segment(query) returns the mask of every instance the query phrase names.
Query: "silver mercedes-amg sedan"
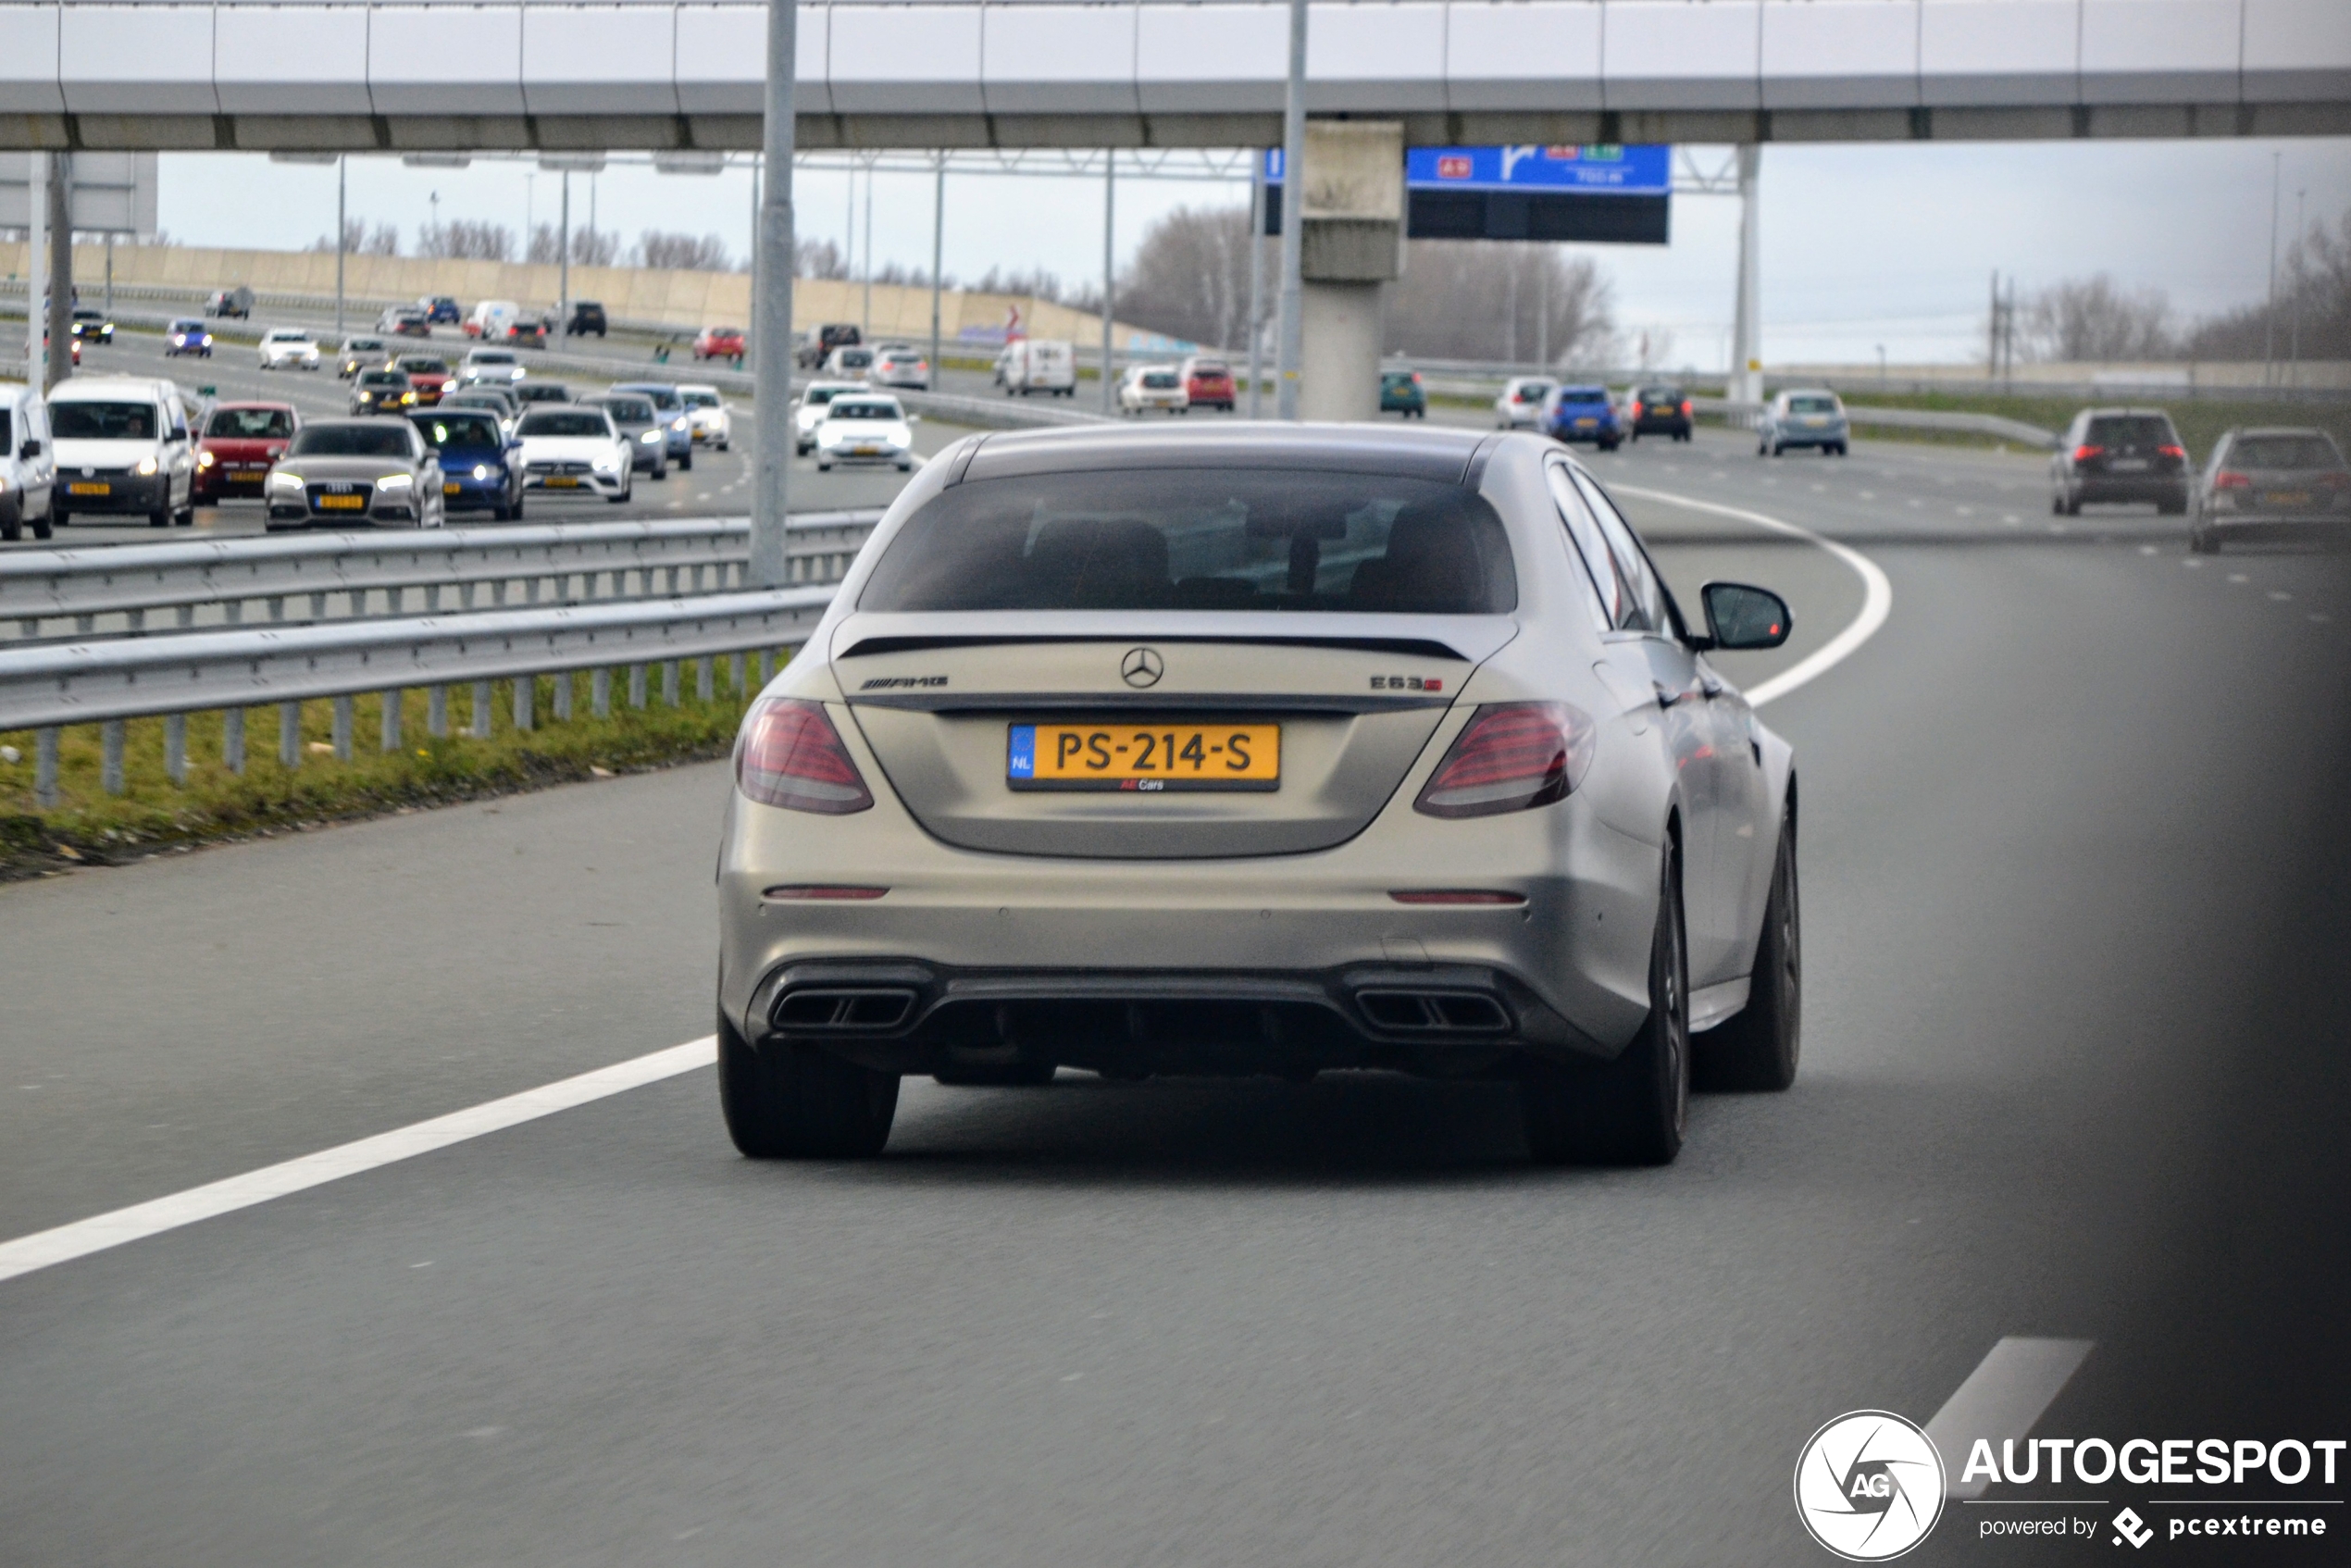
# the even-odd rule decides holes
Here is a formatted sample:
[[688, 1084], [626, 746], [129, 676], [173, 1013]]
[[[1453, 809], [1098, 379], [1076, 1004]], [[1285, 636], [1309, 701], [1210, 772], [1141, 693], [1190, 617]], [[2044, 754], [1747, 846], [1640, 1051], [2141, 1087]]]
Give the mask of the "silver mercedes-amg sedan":
[[1372, 1069], [1514, 1080], [1538, 1161], [1670, 1162], [1683, 1142], [1690, 1085], [1785, 1089], [1797, 1063], [1800, 977], [1793, 755], [1704, 655], [1781, 644], [1791, 623], [1778, 596], [1743, 584], [1707, 584], [1693, 625], [1606, 492], [1561, 446], [1536, 434], [1250, 424], [1213, 431], [1075, 429], [974, 436], [934, 459], [887, 512], [808, 644], [757, 700], [740, 729], [720, 858], [719, 1085], [728, 1128], [743, 1153], [765, 1157], [873, 1155], [887, 1141], [902, 1074], [958, 1084], [1041, 1084], [1065, 1064], [1113, 1077]]

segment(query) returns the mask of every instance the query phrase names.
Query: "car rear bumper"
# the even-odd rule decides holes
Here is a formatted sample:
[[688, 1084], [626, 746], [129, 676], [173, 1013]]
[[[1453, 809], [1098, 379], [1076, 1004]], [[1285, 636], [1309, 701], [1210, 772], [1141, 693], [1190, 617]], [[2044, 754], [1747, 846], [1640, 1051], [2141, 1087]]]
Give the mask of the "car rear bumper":
[[2233, 540], [2294, 541], [2327, 541], [2351, 542], [2351, 513], [2313, 511], [2252, 514], [2208, 513], [2199, 521], [2211, 534]]
[[1613, 426], [1603, 426], [1587, 429], [1555, 429], [1549, 432], [1555, 440], [1564, 442], [1611, 442], [1621, 439], [1621, 429]]
[[1645, 416], [1632, 423], [1631, 428], [1635, 433], [1686, 433], [1692, 429], [1691, 417], [1676, 414], [1669, 416]]
[[192, 484], [192, 500], [200, 503], [214, 502], [224, 499], [258, 499], [262, 497], [268, 470], [265, 467], [247, 471], [199, 470]]
[[2185, 500], [2189, 488], [2187, 477], [2183, 475], [2076, 475], [2071, 483], [2073, 498], [2085, 503], [2114, 502], [2177, 502]]
[[[78, 515], [112, 513], [148, 514], [168, 506], [169, 477], [162, 474], [147, 477], [114, 477], [103, 479], [87, 480], [60, 474], [53, 485], [52, 508]], [[73, 492], [73, 485], [105, 483], [109, 492], [104, 495]]]

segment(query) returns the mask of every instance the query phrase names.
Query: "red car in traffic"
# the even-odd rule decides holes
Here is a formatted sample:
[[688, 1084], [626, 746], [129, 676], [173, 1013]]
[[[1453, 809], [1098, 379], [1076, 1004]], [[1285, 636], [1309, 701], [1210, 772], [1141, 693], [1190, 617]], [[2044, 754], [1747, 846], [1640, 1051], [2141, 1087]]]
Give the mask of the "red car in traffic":
[[238, 496], [260, 499], [267, 474], [301, 425], [300, 414], [290, 403], [226, 403], [216, 406], [205, 422], [198, 442], [192, 501], [205, 505]]
[[1189, 407], [1213, 407], [1230, 413], [1236, 406], [1236, 385], [1228, 367], [1221, 361], [1196, 357], [1184, 361], [1182, 372]]
[[446, 360], [433, 355], [406, 355], [396, 359], [393, 367], [407, 373], [410, 385], [417, 392], [416, 404], [420, 406], [437, 404], [451, 384], [452, 373]]
[[745, 353], [744, 330], [737, 327], [711, 326], [703, 330], [692, 344], [693, 357], [698, 360], [714, 359], [740, 359]]

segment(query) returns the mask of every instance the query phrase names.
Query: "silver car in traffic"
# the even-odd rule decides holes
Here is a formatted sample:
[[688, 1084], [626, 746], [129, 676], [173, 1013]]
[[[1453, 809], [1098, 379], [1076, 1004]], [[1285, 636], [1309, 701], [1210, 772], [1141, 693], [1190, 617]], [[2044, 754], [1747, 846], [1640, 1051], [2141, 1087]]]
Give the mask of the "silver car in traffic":
[[740, 728], [719, 856], [718, 1078], [728, 1128], [747, 1155], [871, 1155], [887, 1140], [902, 1074], [957, 1083], [1042, 1083], [1065, 1064], [1116, 1077], [1368, 1068], [1517, 1082], [1528, 1147], [1542, 1161], [1663, 1163], [1681, 1148], [1690, 1082], [1785, 1089], [1797, 1068], [1799, 982], [1793, 753], [1708, 661], [1711, 649], [1776, 647], [1790, 629], [1785, 604], [1760, 588], [1709, 583], [1687, 620], [1623, 515], [1574, 457], [1536, 434], [1264, 425], [1203, 431], [1053, 430], [969, 437], [927, 466], [887, 512], [807, 644], [759, 697]]

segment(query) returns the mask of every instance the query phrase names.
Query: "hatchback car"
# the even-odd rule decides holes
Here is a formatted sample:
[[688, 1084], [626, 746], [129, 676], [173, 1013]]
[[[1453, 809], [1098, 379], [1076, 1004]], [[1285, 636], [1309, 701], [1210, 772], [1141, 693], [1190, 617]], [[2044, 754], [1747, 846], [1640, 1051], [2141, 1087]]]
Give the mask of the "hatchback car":
[[1693, 439], [1693, 404], [1678, 386], [1652, 384], [1637, 388], [1633, 393], [1627, 408], [1627, 426], [1630, 438], [1636, 442], [1644, 434], [1665, 435], [1678, 442]]
[[164, 335], [164, 354], [167, 358], [185, 355], [212, 356], [214, 342], [213, 335], [201, 320], [193, 318], [174, 318], [168, 323]]
[[439, 400], [437, 406], [479, 410], [491, 414], [504, 429], [510, 429], [520, 416], [521, 406], [512, 389], [489, 385], [475, 385], [449, 392]]
[[526, 412], [516, 429], [517, 460], [523, 467], [526, 488], [554, 494], [599, 495], [614, 505], [628, 502], [633, 492], [632, 455], [624, 438], [603, 408], [585, 405], [535, 407]]
[[260, 499], [267, 474], [303, 424], [298, 412], [291, 404], [243, 402], [217, 404], [205, 418], [198, 440], [193, 500], [201, 504], [214, 504], [228, 499]]
[[583, 336], [592, 333], [601, 339], [607, 335], [608, 325], [605, 309], [600, 301], [575, 300], [564, 329], [566, 335]]
[[861, 381], [818, 381], [810, 382], [803, 390], [794, 407], [797, 455], [807, 456], [815, 450], [815, 429], [824, 417], [826, 408], [834, 397], [847, 393], [862, 393], [867, 390]]
[[290, 368], [316, 371], [321, 364], [321, 353], [313, 336], [306, 330], [281, 328], [264, 332], [258, 346], [258, 368], [264, 371]]
[[353, 336], [344, 338], [337, 353], [339, 379], [351, 380], [363, 369], [382, 366], [390, 360], [392, 351], [384, 338], [376, 336]]
[[873, 367], [877, 351], [862, 345], [851, 344], [834, 350], [824, 363], [822, 373], [827, 377], [864, 380]]
[[1615, 451], [1623, 439], [1623, 427], [1616, 405], [1604, 385], [1557, 385], [1547, 396], [1541, 427], [1542, 432], [1561, 442], [1590, 442], [1604, 452]]
[[663, 420], [668, 457], [682, 470], [690, 470], [693, 465], [693, 426], [681, 394], [675, 384], [657, 382], [630, 382], [615, 384], [612, 392], [639, 394], [649, 399]]
[[1056, 429], [966, 438], [900, 492], [802, 649], [756, 700], [740, 729], [719, 854], [718, 1089], [727, 1126], [740, 1150], [762, 1157], [873, 1155], [886, 1140], [903, 1074], [963, 1082], [1040, 1082], [1064, 1064], [1126, 1077], [1159, 1073], [1305, 1076], [1341, 1066], [1515, 1081], [1526, 1142], [1537, 1160], [1662, 1164], [1681, 1149], [1691, 1082], [1784, 1089], [1797, 1069], [1800, 988], [1793, 753], [1709, 665], [1713, 650], [1775, 647], [1790, 628], [1785, 604], [1763, 589], [1711, 582], [1686, 618], [1621, 512], [1568, 453], [1535, 435], [1250, 426], [1214, 430]]
[[1835, 392], [1824, 389], [1783, 391], [1766, 405], [1758, 422], [1758, 455], [1780, 456], [1791, 447], [1814, 447], [1830, 455], [1844, 456], [1849, 452], [1849, 422], [1843, 404]]
[[425, 313], [414, 307], [389, 307], [380, 314], [376, 326], [379, 331], [400, 336], [429, 338], [431, 334], [431, 324]]
[[523, 514], [523, 475], [509, 428], [493, 410], [464, 407], [447, 402], [433, 410], [412, 414], [409, 419], [434, 454], [442, 471], [442, 492], [445, 509], [489, 510], [496, 521], [519, 520]]
[[1425, 389], [1419, 372], [1411, 370], [1391, 370], [1381, 373], [1378, 409], [1381, 413], [1397, 413], [1407, 418], [1425, 418], [1427, 410]]
[[364, 370], [355, 378], [348, 403], [348, 413], [354, 417], [381, 413], [399, 413], [417, 406], [418, 398], [405, 372], [395, 368]]
[[421, 434], [405, 419], [363, 418], [312, 422], [296, 433], [265, 486], [269, 529], [315, 527], [441, 527], [445, 517], [442, 468]]
[[463, 312], [459, 302], [453, 296], [428, 295], [420, 298], [415, 306], [424, 314], [429, 323], [455, 325], [463, 320]]
[[2084, 504], [2152, 502], [2162, 515], [2182, 514], [2188, 509], [2192, 481], [2186, 451], [2168, 414], [2159, 409], [2082, 409], [2071, 422], [2050, 463], [2052, 512], [2077, 516]]
[[1508, 380], [1493, 404], [1498, 429], [1540, 429], [1545, 402], [1554, 384], [1549, 378], [1519, 377]]
[[1237, 392], [1234, 378], [1228, 366], [1221, 359], [1196, 356], [1186, 359], [1178, 367], [1183, 380], [1188, 407], [1213, 408], [1230, 414], [1236, 407]]
[[1135, 417], [1155, 409], [1176, 415], [1189, 412], [1184, 380], [1177, 367], [1172, 365], [1131, 366], [1121, 378], [1116, 395], [1121, 412]]
[[2351, 469], [2331, 434], [2312, 427], [2230, 429], [2218, 441], [2197, 488], [2190, 547], [2198, 554], [2217, 554], [2226, 540], [2311, 541], [2339, 546], [2351, 541]]
[[714, 359], [740, 360], [745, 351], [743, 331], [740, 327], [712, 326], [703, 329], [694, 339], [691, 350], [693, 357], [698, 360]]
[[903, 347], [884, 349], [877, 352], [867, 380], [874, 386], [893, 389], [928, 391], [931, 384], [931, 367], [927, 357], [918, 351]]
[[837, 466], [892, 466], [903, 473], [914, 468], [911, 425], [914, 422], [895, 398], [873, 393], [835, 396], [826, 406], [825, 416], [814, 430], [818, 470], [828, 470]]

